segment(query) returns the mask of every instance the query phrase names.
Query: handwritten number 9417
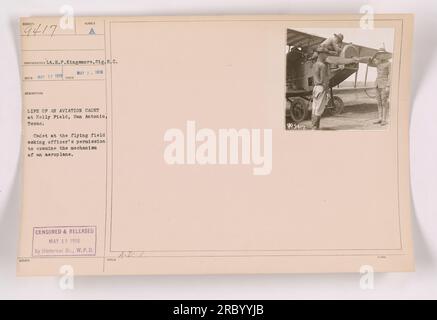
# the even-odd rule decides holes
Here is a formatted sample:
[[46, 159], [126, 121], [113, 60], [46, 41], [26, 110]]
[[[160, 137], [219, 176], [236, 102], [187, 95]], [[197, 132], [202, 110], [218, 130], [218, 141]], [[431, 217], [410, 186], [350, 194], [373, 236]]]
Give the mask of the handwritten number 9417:
[[39, 35], [46, 35], [53, 36], [57, 28], [57, 24], [50, 25], [44, 24], [38, 23], [40, 24], [31, 23], [24, 28], [24, 31], [25, 35], [29, 36], [34, 35], [34, 36]]

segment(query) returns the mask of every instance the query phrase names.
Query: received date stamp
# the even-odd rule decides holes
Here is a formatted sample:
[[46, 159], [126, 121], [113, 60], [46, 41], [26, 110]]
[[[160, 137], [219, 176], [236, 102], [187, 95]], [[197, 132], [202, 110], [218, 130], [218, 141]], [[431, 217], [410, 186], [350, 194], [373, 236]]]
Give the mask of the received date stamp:
[[55, 226], [51, 227], [33, 227], [32, 256], [36, 257], [41, 256], [49, 257], [64, 256], [95, 256], [96, 252], [97, 230], [96, 226]]

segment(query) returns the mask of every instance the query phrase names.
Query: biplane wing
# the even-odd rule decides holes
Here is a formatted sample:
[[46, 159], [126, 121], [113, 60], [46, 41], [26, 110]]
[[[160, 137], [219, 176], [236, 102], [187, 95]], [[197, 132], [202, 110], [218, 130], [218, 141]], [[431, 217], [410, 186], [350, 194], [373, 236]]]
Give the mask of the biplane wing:
[[317, 45], [323, 42], [326, 38], [317, 36], [295, 30], [289, 29], [287, 31], [287, 45], [290, 46], [303, 48], [303, 49]]
[[358, 53], [359, 62], [367, 64], [372, 67], [376, 67], [375, 66], [373, 62], [373, 58], [377, 58], [379, 54], [380, 55], [379, 57], [383, 56], [387, 59], [391, 59], [392, 57], [392, 53], [388, 52], [382, 52], [379, 50], [362, 46], [356, 45], [353, 46], [357, 49]]
[[[299, 47], [303, 49], [314, 47], [323, 42], [326, 38], [295, 30], [291, 29], [287, 29], [287, 45], [294, 47]], [[350, 44], [355, 48], [357, 53], [356, 57], [361, 59], [359, 62], [368, 63], [370, 58], [374, 57], [378, 50], [378, 49], [363, 46], [351, 43], [346, 42], [343, 43], [343, 46]], [[340, 61], [335, 61], [335, 63], [340, 63]], [[353, 61], [349, 61], [345, 63], [350, 63]]]
[[378, 51], [378, 49], [370, 48], [354, 44], [352, 45], [357, 49], [358, 53], [358, 57], [361, 58], [373, 57]]

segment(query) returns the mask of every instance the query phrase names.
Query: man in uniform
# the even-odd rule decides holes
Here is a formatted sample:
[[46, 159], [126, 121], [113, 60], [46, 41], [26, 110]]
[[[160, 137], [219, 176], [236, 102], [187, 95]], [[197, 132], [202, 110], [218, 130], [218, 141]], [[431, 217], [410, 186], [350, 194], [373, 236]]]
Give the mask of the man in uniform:
[[378, 120], [373, 123], [378, 124], [382, 126], [387, 125], [388, 102], [389, 95], [390, 89], [390, 75], [391, 69], [390, 54], [384, 49], [379, 49], [374, 58], [372, 58], [369, 64], [376, 67], [377, 71], [376, 86], [376, 95], [378, 106]]
[[329, 65], [326, 60], [330, 51], [320, 46], [317, 50], [318, 57], [316, 62], [313, 67], [314, 69], [314, 85], [312, 97], [313, 98], [312, 105], [312, 129], [316, 130], [320, 129], [320, 123], [321, 117], [323, 113], [328, 102], [329, 78]]
[[334, 36], [327, 39], [323, 41], [320, 45], [323, 48], [328, 50], [330, 55], [338, 55], [340, 54], [342, 49], [342, 45], [344, 38], [343, 34], [339, 33], [340, 34], [334, 34]]
[[337, 56], [341, 53], [342, 47], [342, 45], [344, 38], [343, 34], [339, 33], [340, 34], [335, 34], [331, 37], [326, 39], [320, 44], [318, 48], [314, 53], [312, 57], [312, 59], [316, 59], [317, 57], [317, 51], [319, 49], [323, 49], [327, 50], [329, 55], [333, 55]]

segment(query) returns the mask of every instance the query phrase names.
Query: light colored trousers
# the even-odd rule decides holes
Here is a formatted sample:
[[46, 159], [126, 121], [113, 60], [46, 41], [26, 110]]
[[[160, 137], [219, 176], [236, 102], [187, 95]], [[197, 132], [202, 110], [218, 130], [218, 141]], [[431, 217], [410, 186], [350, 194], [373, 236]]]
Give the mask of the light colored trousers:
[[321, 116], [323, 113], [325, 109], [328, 102], [328, 94], [324, 87], [321, 85], [316, 85], [313, 90], [312, 114], [313, 115], [317, 116]]

